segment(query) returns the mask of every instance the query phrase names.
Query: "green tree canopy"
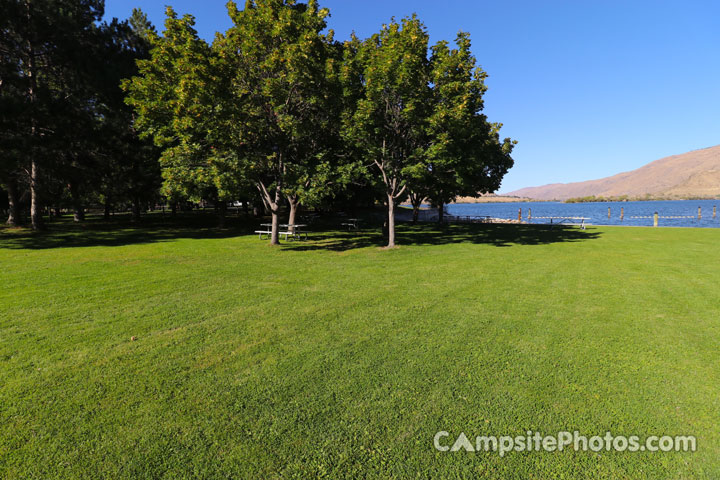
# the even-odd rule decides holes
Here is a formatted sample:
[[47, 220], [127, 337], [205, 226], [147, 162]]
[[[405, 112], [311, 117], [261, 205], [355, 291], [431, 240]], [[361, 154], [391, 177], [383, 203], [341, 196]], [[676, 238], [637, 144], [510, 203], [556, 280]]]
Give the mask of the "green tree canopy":
[[[399, 23], [393, 20], [359, 47], [357, 53], [357, 60], [360, 65], [360, 82], [362, 92], [354, 114], [346, 119], [344, 131], [346, 138], [353, 143], [366, 160], [374, 166], [381, 177], [388, 211], [388, 247], [395, 246], [395, 231], [394, 210], [396, 202], [405, 194], [407, 175], [423, 163], [423, 148], [426, 144], [426, 123], [430, 112], [428, 108], [431, 92], [429, 84], [428, 35], [424, 26], [417, 17], [405, 18]], [[350, 88], [358, 83], [350, 82]]]
[[514, 144], [509, 138], [499, 142], [498, 133], [501, 125], [489, 123], [483, 114], [486, 73], [476, 65], [476, 60], [472, 53], [469, 33], [459, 32], [452, 50], [447, 42], [441, 41], [431, 48], [430, 71], [432, 113], [428, 119], [427, 134], [428, 143], [424, 163], [413, 171], [410, 180], [410, 188], [415, 194], [415, 202], [419, 196], [424, 196], [439, 208], [439, 220], [442, 221], [443, 204], [451, 202], [460, 195], [471, 196], [494, 191], [498, 188], [504, 175], [513, 164], [510, 153]]
[[214, 131], [214, 144], [246, 161], [247, 178], [252, 181], [272, 216], [271, 244], [278, 243], [278, 215], [283, 195], [289, 200], [291, 208], [290, 223], [294, 223], [294, 212], [301, 201], [314, 202], [324, 194], [334, 172], [333, 147], [337, 145], [338, 115], [340, 106], [337, 69], [339, 64], [331, 32], [323, 35], [329, 10], [319, 8], [316, 0], [310, 0], [306, 5], [292, 0], [248, 0], [243, 10], [239, 10], [234, 2], [228, 2], [228, 10], [234, 25], [224, 34], [218, 37], [214, 45], [217, 54], [224, 104]]
[[241, 174], [224, 153], [220, 153], [212, 142], [214, 123], [220, 104], [218, 98], [217, 79], [215, 73], [213, 52], [209, 45], [199, 37], [194, 27], [194, 18], [189, 15], [180, 16], [169, 6], [162, 36], [147, 28], [142, 26], [142, 15], [136, 14], [133, 21], [146, 37], [152, 48], [149, 57], [138, 61], [138, 74], [122, 83], [123, 88], [127, 93], [127, 103], [133, 107], [137, 115], [135, 125], [142, 137], [150, 137], [162, 151], [160, 158], [164, 182], [163, 191], [170, 198], [199, 198], [210, 193], [224, 205], [224, 200], [229, 197]]

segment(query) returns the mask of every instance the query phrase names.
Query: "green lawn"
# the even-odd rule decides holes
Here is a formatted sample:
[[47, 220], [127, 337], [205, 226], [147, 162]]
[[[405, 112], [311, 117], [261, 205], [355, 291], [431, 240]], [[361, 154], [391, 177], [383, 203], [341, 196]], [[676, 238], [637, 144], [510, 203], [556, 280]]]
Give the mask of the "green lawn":
[[[0, 478], [366, 478], [720, 478], [720, 229], [604, 228], [553, 230], [527, 225], [433, 227], [399, 226], [399, 249], [383, 250], [377, 234], [337, 232], [274, 248], [239, 226], [219, 232], [209, 228], [156, 223], [145, 227], [115, 229], [92, 221], [86, 228], [55, 224], [51, 232], [40, 236], [0, 229]], [[644, 453], [612, 452], [498, 453], [438, 452], [432, 443], [439, 430], [476, 435], [523, 435], [529, 430], [550, 434], [575, 429], [586, 435], [696, 435], [698, 452]]]

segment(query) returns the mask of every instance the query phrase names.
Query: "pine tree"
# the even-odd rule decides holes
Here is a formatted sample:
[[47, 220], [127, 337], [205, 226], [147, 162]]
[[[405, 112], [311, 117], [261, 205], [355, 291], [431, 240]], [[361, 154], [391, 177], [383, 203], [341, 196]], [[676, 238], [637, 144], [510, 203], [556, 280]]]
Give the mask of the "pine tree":
[[16, 124], [24, 140], [22, 154], [27, 160], [21, 162], [20, 169], [27, 178], [31, 195], [31, 219], [33, 229], [38, 230], [43, 227], [42, 210], [42, 185], [44, 180], [43, 169], [50, 167], [53, 152], [62, 141], [64, 131], [76, 120], [75, 116], [84, 109], [86, 97], [81, 93], [73, 95], [86, 87], [85, 80], [92, 70], [85, 53], [95, 40], [99, 22], [104, 12], [104, 2], [100, 0], [49, 0], [38, 2], [27, 0], [0, 0], [0, 9], [2, 16], [0, 43], [0, 51], [12, 70], [11, 75], [17, 76], [25, 106], [25, 114], [16, 118]]

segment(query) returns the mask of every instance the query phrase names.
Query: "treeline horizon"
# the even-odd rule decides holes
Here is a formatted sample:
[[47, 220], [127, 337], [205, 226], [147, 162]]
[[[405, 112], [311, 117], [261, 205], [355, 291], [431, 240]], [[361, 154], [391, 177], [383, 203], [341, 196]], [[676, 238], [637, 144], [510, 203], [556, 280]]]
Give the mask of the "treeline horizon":
[[482, 112], [486, 73], [476, 64], [468, 33], [460, 32], [452, 43], [442, 41], [430, 46], [427, 29], [416, 15], [390, 20], [374, 36], [337, 41], [326, 23], [330, 11], [313, 0], [303, 3], [288, 0], [248, 0], [242, 10], [232, 1], [226, 5], [233, 25], [209, 43], [198, 36], [192, 14], [180, 16], [169, 6], [161, 34], [139, 8], [126, 20], [103, 21], [103, 0], [1, 0], [0, 73], [0, 186], [7, 194], [8, 225], [18, 225], [29, 208], [31, 228], [42, 231], [50, 207], [74, 210], [75, 221], [82, 221], [88, 205], [102, 206], [107, 217], [114, 208], [129, 208], [135, 221], [147, 205], [160, 203], [174, 210], [182, 202], [210, 201], [217, 204], [221, 226], [228, 201], [261, 204], [272, 217], [271, 243], [278, 243], [279, 212], [286, 207], [292, 225], [300, 208], [385, 204], [387, 211], [385, 230], [389, 247], [395, 246], [394, 208], [401, 201], [409, 201], [417, 211], [424, 201], [439, 208], [459, 197], [494, 192], [513, 163], [511, 153], [516, 141], [498, 136], [502, 124], [490, 122]]

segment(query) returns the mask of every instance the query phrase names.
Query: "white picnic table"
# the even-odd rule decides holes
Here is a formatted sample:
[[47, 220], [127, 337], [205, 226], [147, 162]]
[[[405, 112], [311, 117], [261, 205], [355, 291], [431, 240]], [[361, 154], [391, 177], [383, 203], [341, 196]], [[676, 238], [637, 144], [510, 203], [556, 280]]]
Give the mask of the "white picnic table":
[[[586, 225], [585, 220], [590, 220], [590, 217], [561, 216], [533, 216], [532, 219], [550, 219], [551, 229], [553, 225], [563, 225], [561, 224], [580, 226], [581, 229], [585, 229]], [[578, 224], [578, 220], [580, 221]]]
[[[291, 237], [295, 239], [302, 239], [303, 234], [306, 240], [309, 232], [300, 229], [307, 227], [307, 224], [279, 224], [278, 226], [287, 230], [285, 231], [279, 231], [278, 234], [285, 237], [287, 239]], [[263, 223], [259, 225], [266, 228], [266, 230], [256, 230], [255, 233], [258, 233], [261, 240], [265, 234], [269, 238], [271, 234], [272, 223]]]

